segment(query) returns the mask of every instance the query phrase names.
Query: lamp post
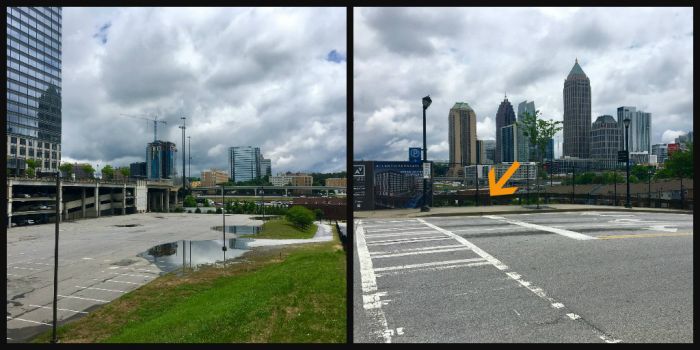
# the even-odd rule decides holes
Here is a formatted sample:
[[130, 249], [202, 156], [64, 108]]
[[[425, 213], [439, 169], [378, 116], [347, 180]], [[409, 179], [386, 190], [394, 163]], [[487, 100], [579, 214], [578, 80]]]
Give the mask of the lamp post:
[[[422, 100], [423, 110], [423, 163], [425, 164], [427, 161], [427, 150], [426, 127], [426, 111], [432, 102], [429, 96], [425, 96]], [[427, 204], [427, 190], [428, 182], [425, 174], [423, 174], [423, 204], [421, 208], [421, 212], [426, 212], [430, 210]]]
[[626, 189], [627, 193], [626, 198], [626, 203], [625, 208], [631, 208], [630, 199], [630, 174], [629, 139], [628, 135], [630, 120], [627, 116], [623, 121], [625, 129], [625, 147], [627, 159], [626, 162], [626, 169], [627, 185]]
[[651, 178], [654, 172], [653, 173], [653, 168], [650, 166], [648, 169], [648, 199], [649, 205], [647, 206], [651, 207], [651, 189], [650, 185], [651, 181]]
[[187, 182], [185, 168], [186, 157], [185, 146], [185, 139], [186, 121], [186, 117], [180, 117], [183, 121], [183, 125], [178, 127], [182, 129], [182, 147], [183, 151], [182, 164], [183, 168], [182, 166], [183, 185], [182, 183], [183, 189], [183, 201], [184, 199], [184, 194], [187, 193]]
[[61, 174], [60, 170], [57, 170], [56, 175], [56, 196], [55, 211], [56, 215], [55, 220], [55, 239], [54, 262], [54, 280], [53, 303], [53, 313], [52, 336], [51, 343], [58, 343], [56, 331], [57, 321], [57, 304], [58, 270], [58, 260], [59, 238], [60, 209], [60, 200], [61, 196], [60, 194], [61, 188], [60, 184], [61, 178]]
[[191, 177], [191, 158], [192, 160], [191, 153], [191, 137], [189, 136], [187, 136], [188, 142], [188, 178]]
[[617, 206], [617, 167], [619, 167], [619, 163], [616, 163], [614, 170], [614, 201], [613, 205], [616, 206]]

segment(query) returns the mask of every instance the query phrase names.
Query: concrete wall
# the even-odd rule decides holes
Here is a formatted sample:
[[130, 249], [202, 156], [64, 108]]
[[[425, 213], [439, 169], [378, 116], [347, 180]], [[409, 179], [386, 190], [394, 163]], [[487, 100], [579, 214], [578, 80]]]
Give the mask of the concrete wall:
[[134, 194], [135, 198], [136, 212], [139, 213], [144, 213], [147, 211], [148, 191], [145, 180], [137, 180], [137, 183]]

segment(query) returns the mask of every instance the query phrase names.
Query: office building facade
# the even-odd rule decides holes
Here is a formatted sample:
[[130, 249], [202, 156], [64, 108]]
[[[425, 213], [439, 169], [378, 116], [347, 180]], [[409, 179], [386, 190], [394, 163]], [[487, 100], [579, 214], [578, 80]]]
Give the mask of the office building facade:
[[[518, 122], [523, 122], [526, 113], [531, 115], [535, 115], [536, 111], [534, 101], [524, 101], [518, 104], [518, 109], [517, 118]], [[529, 150], [529, 157], [528, 161], [536, 161], [537, 159], [536, 149], [536, 145], [530, 143], [529, 139], [527, 139]]]
[[134, 162], [136, 163], [131, 163], [129, 167], [130, 171], [130, 177], [133, 178], [146, 178], [148, 173], [147, 170], [147, 163], [145, 162]]
[[620, 131], [617, 123], [613, 117], [609, 115], [603, 115], [598, 117], [591, 127], [591, 156], [602, 169], [614, 169], [617, 165], [617, 153], [620, 149]]
[[652, 155], [655, 155], [657, 158], [657, 162], [660, 164], [664, 163], [668, 158], [668, 146], [665, 144], [654, 144], [656, 145], [652, 145]]
[[218, 184], [228, 182], [230, 176], [224, 171], [213, 169], [210, 170], [206, 170], [201, 172], [201, 180], [200, 185], [206, 187], [212, 187]]
[[146, 160], [148, 179], [174, 179], [177, 174], [176, 167], [176, 154], [177, 152], [175, 144], [171, 142], [159, 140], [148, 144], [147, 149], [147, 162]]
[[472, 108], [465, 102], [457, 102], [450, 110], [448, 115], [449, 127], [448, 131], [449, 149], [449, 161], [451, 167], [460, 168], [465, 165], [475, 164], [477, 160], [476, 143], [476, 115]]
[[589, 79], [581, 68], [576, 59], [576, 61], [564, 83], [563, 94], [564, 107], [563, 126], [563, 136], [564, 140], [563, 149], [563, 155], [568, 156], [582, 158], [590, 158], [591, 118], [591, 88]]
[[504, 127], [508, 126], [515, 123], [516, 119], [515, 113], [511, 104], [505, 95], [504, 99], [499, 106], [496, 116], [496, 146], [495, 155], [496, 157], [495, 162], [498, 163], [505, 161], [501, 158], [503, 153], [503, 142], [501, 139], [501, 134], [500, 130]]
[[22, 174], [26, 173], [28, 159], [36, 160], [38, 164], [36, 171], [51, 172], [57, 170], [61, 160], [62, 110], [61, 93], [62, 7], [7, 7], [7, 96], [6, 119], [7, 141], [7, 166], [9, 174]]
[[477, 140], [477, 153], [477, 159], [476, 164], [486, 165], [490, 164], [494, 164], [495, 158], [495, 154], [496, 140]]
[[512, 162], [516, 161], [521, 162], [528, 162], [530, 157], [530, 145], [528, 139], [524, 134], [522, 128], [519, 128], [517, 124], [513, 122], [513, 124], [503, 127], [500, 133], [502, 142], [501, 153], [501, 158], [502, 162]]
[[267, 176], [271, 176], [271, 159], [264, 159], [264, 157], [261, 161], [261, 175], [262, 177]]
[[630, 118], [629, 131], [629, 152], [646, 152], [651, 155], [651, 113], [641, 111], [637, 111], [635, 107], [629, 106], [622, 106], [617, 109], [618, 125], [621, 134], [620, 147], [621, 151], [625, 149], [625, 136], [624, 118]]
[[250, 146], [237, 146], [229, 148], [229, 173], [233, 182], [251, 181], [261, 176], [261, 162], [263, 158], [259, 148]]

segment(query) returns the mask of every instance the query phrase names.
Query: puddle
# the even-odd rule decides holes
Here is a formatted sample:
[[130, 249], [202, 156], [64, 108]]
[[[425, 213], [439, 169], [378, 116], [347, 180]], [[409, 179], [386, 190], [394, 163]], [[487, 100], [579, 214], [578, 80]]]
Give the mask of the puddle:
[[125, 224], [121, 225], [113, 225], [116, 227], [133, 227], [142, 226], [139, 224]]
[[251, 239], [229, 238], [226, 243], [227, 248], [224, 252], [222, 248], [222, 240], [200, 240], [196, 241], [184, 240], [158, 245], [153, 247], [142, 253], [137, 255], [156, 265], [162, 272], [171, 272], [182, 268], [183, 266], [195, 269], [200, 266], [213, 264], [225, 261], [228, 262], [239, 257], [248, 250], [247, 244]]
[[[256, 234], [260, 232], [261, 226], [256, 226], [234, 225], [230, 226], [226, 225], [226, 233], [232, 233], [236, 234], [245, 235]], [[211, 229], [218, 232], [222, 232], [222, 226], [215, 226]]]

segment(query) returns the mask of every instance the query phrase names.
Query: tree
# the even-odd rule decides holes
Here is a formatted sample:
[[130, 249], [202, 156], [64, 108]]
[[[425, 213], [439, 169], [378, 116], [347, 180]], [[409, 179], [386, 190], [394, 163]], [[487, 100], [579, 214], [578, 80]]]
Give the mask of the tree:
[[[539, 119], [540, 111], [536, 110], [534, 114], [527, 112], [524, 115], [523, 120], [517, 122], [518, 127], [522, 127], [524, 136], [529, 138], [530, 144], [535, 146], [537, 160], [538, 162], [538, 173], [542, 165], [542, 161], [547, 145], [556, 133], [561, 130], [563, 122], [559, 121]], [[537, 208], [539, 208], [539, 189], [540, 177], [537, 177], [536, 182], [538, 200], [537, 201]]]
[[93, 177], [94, 175], [95, 169], [89, 164], [83, 164], [81, 168], [85, 174], [89, 177]]
[[305, 228], [309, 225], [314, 221], [315, 215], [312, 211], [302, 206], [294, 206], [288, 210], [285, 216], [287, 220], [296, 226], [301, 228]]
[[105, 165], [105, 166], [102, 170], [102, 177], [107, 180], [109, 180], [113, 179], [115, 171], [113, 167], [110, 165]]
[[61, 172], [62, 172], [65, 177], [70, 176], [73, 172], [73, 164], [69, 163], [65, 163], [61, 165], [60, 164], [59, 168]]
[[664, 163], [664, 168], [668, 170], [668, 174], [674, 177], [681, 178], [693, 178], [694, 171], [693, 166], [693, 143], [687, 143], [687, 150], [684, 151], [680, 150], [673, 153], [668, 160]]
[[130, 175], [130, 168], [128, 167], [123, 167], [119, 169], [120, 174], [125, 178], [128, 178]]
[[322, 220], [324, 216], [324, 213], [322, 209], [318, 208], [316, 209], [314, 209], [314, 215], [315, 213], [316, 220]]
[[40, 161], [35, 159], [27, 159], [26, 161], [27, 169], [26, 174], [30, 177], [34, 177], [35, 175], [35, 169], [40, 165]]
[[189, 195], [185, 197], [183, 205], [186, 207], [196, 207], [196, 201], [194, 197], [190, 195]]

